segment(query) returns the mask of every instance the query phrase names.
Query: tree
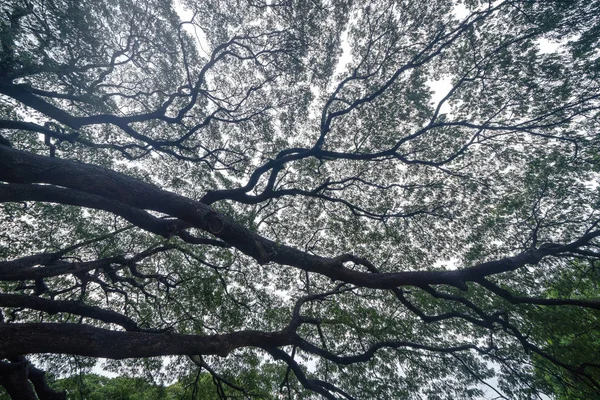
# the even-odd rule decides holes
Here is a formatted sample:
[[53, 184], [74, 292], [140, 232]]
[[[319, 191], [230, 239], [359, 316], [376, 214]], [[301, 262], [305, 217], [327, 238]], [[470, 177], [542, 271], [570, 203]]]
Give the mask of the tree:
[[129, 400], [169, 400], [179, 398], [171, 395], [165, 387], [158, 387], [150, 384], [141, 378], [118, 377], [110, 378], [94, 374], [88, 374], [81, 376], [74, 376], [60, 380], [54, 384], [65, 389], [70, 398], [74, 398], [96, 400], [108, 399]]
[[74, 398], [80, 398], [94, 400], [114, 399], [119, 400], [174, 400], [191, 398], [196, 399], [219, 400], [217, 389], [213, 383], [209, 373], [195, 373], [189, 376], [182, 377], [180, 381], [166, 387], [150, 384], [146, 379], [121, 376], [110, 378], [94, 374], [86, 374], [78, 375], [56, 381], [53, 386], [63, 389]]
[[[600, 350], [600, 337], [597, 330], [589, 328], [596, 326], [597, 318], [594, 313], [584, 308], [557, 308], [552, 309], [529, 310], [528, 317], [536, 322], [536, 329], [544, 330], [543, 336], [546, 340], [546, 350], [566, 361], [575, 364], [595, 363]], [[535, 356], [536, 372], [549, 386], [550, 391], [555, 394], [557, 399], [588, 398], [597, 398], [597, 391], [585, 385], [581, 385], [579, 376], [559, 367], [538, 356]], [[586, 270], [587, 274], [576, 274], [568, 270], [561, 272], [559, 279], [556, 279], [554, 284], [547, 289], [546, 297], [550, 298], [561, 297], [580, 297], [598, 298], [599, 294], [598, 279], [598, 266], [596, 262], [590, 265], [582, 264], [573, 264], [575, 270]], [[553, 324], [555, 320], [566, 321], [581, 321], [584, 323], [570, 324]], [[598, 369], [588, 371], [598, 380]]]
[[[480, 398], [486, 392], [497, 398], [518, 399], [563, 392], [600, 396], [597, 332], [600, 319], [597, 285], [599, 257], [599, 67], [597, 50], [600, 15], [600, 1], [543, 2], [413, 1], [183, 1], [177, 8], [169, 1], [14, 0], [2, 3], [0, 74], [0, 200], [1, 204], [0, 260], [0, 383], [14, 399], [65, 398], [45, 383], [42, 367], [58, 374], [72, 357], [114, 359], [104, 367], [123, 373], [162, 373], [168, 380], [200, 370], [211, 375], [220, 396], [350, 399], [395, 398]], [[557, 51], [548, 51], [542, 43], [556, 44]]]

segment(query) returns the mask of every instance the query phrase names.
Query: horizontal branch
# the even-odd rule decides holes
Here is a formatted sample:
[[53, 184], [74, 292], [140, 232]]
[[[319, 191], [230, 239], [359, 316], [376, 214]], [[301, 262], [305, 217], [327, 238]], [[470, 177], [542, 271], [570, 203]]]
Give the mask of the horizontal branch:
[[258, 347], [265, 348], [273, 346], [279, 347], [291, 344], [293, 339], [291, 334], [283, 332], [243, 331], [219, 335], [184, 335], [170, 332], [158, 333], [115, 331], [82, 324], [56, 323], [0, 323], [0, 335], [3, 339], [0, 343], [0, 359], [25, 354], [55, 353], [118, 359], [162, 356], [171, 355], [216, 355], [225, 356], [235, 349], [243, 347]]
[[[39, 263], [36, 256], [31, 256], [9, 261], [0, 262], [0, 281], [34, 280], [63, 275], [68, 274], [80, 275], [92, 270], [101, 269], [109, 270], [113, 265], [130, 266], [146, 258], [165, 251], [171, 250], [175, 246], [167, 245], [148, 249], [129, 258], [118, 256], [108, 257], [91, 261], [77, 262], [72, 262], [50, 259], [49, 263]], [[54, 256], [61, 253], [59, 252], [51, 254]], [[41, 254], [39, 258], [42, 259], [45, 254]], [[38, 267], [35, 265], [43, 265], [43, 267]]]
[[546, 298], [533, 297], [515, 296], [509, 291], [498, 286], [486, 279], [482, 279], [478, 281], [480, 285], [511, 303], [516, 304], [528, 304], [552, 306], [567, 306], [565, 305], [596, 309], [600, 310], [600, 301], [592, 301], [580, 299]]
[[228, 247], [225, 243], [213, 239], [197, 238], [182, 230], [191, 227], [189, 223], [176, 219], [164, 219], [156, 217], [140, 209], [129, 206], [123, 203], [100, 196], [83, 192], [78, 190], [46, 185], [20, 184], [0, 184], [0, 202], [15, 202], [30, 201], [47, 202], [79, 206], [107, 211], [119, 216], [138, 227], [152, 233], [168, 238], [172, 236], [178, 236], [187, 242], [195, 244], [208, 244], [221, 247]]
[[121, 326], [127, 330], [140, 330], [135, 321], [126, 316], [110, 310], [106, 310], [99, 307], [91, 306], [78, 301], [56, 300], [47, 299], [40, 297], [24, 295], [4, 294], [0, 294], [0, 307], [19, 307], [32, 309], [52, 314], [63, 312], [96, 319], [108, 323], [113, 323]]
[[318, 355], [335, 363], [341, 365], [348, 365], [356, 363], [360, 363], [368, 361], [374, 357], [376, 352], [385, 348], [395, 349], [404, 348], [408, 348], [438, 353], [451, 353], [475, 350], [486, 354], [491, 349], [481, 349], [474, 345], [468, 344], [450, 347], [433, 346], [405, 341], [384, 341], [376, 343], [364, 352], [360, 354], [349, 356], [340, 356], [318, 347], [306, 341], [302, 341], [296, 345], [301, 349], [312, 354]]
[[273, 241], [259, 235], [203, 203], [163, 190], [156, 186], [102, 167], [66, 160], [36, 155], [0, 145], [0, 180], [15, 183], [43, 183], [57, 185], [120, 202], [132, 207], [157, 211], [182, 220], [213, 235], [263, 264], [270, 262], [287, 265], [326, 276], [333, 280], [371, 288], [388, 289], [405, 285], [422, 286], [440, 284], [450, 285], [466, 290], [466, 282], [475, 281], [487, 276], [516, 270], [528, 264], [535, 265], [545, 257], [567, 253], [585, 245], [600, 235], [600, 230], [587, 233], [577, 240], [566, 245], [551, 244], [510, 257], [483, 263], [467, 269], [450, 271], [415, 271], [384, 273], [372, 273], [353, 270], [343, 265], [347, 262], [364, 265], [364, 260], [351, 255], [330, 258], [316, 255]]

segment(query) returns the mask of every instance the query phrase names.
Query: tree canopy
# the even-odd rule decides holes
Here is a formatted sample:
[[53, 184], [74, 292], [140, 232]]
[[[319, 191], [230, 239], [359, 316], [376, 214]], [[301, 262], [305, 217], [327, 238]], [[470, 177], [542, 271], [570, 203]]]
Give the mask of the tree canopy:
[[[201, 391], [210, 387], [220, 398], [463, 399], [600, 398], [600, 120], [600, 0], [519, 1], [187, 0], [8, 0], [0, 6], [0, 383], [10, 397], [22, 399], [64, 399], [60, 386], [48, 387], [43, 370], [69, 375], [73, 364], [92, 366], [97, 358], [108, 359], [103, 367], [124, 376], [149, 377], [159, 383], [183, 379]], [[150, 392], [156, 388], [125, 380], [113, 381], [107, 388], [139, 386]], [[103, 378], [87, 375], [89, 384], [104, 386]]]

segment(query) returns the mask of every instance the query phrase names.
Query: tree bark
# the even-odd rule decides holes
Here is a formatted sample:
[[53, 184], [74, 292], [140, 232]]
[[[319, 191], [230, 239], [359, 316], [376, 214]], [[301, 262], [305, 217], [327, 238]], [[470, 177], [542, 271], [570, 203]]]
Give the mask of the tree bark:
[[564, 246], [558, 245], [545, 246], [510, 257], [483, 263], [467, 269], [452, 271], [416, 271], [385, 273], [362, 272], [345, 267], [344, 262], [352, 262], [369, 267], [369, 262], [350, 255], [329, 258], [316, 255], [267, 239], [239, 224], [205, 204], [162, 189], [156, 186], [105, 168], [73, 161], [41, 156], [0, 145], [0, 180], [13, 183], [39, 183], [52, 184], [98, 196], [142, 210], [152, 210], [173, 216], [213, 235], [263, 264], [270, 262], [287, 265], [326, 276], [333, 280], [370, 288], [387, 289], [408, 285], [423, 287], [428, 285], [445, 284], [467, 290], [466, 281], [477, 281], [487, 276], [515, 270], [527, 264], [536, 264], [545, 256], [573, 250], [600, 235], [600, 230], [590, 232], [578, 240]]
[[52, 323], [0, 323], [0, 337], [4, 338], [0, 343], [0, 358], [9, 358], [24, 354], [57, 353], [117, 359], [148, 357], [171, 355], [187, 355], [192, 354], [225, 356], [235, 349], [243, 347], [278, 347], [292, 344], [295, 340], [295, 334], [287, 331], [272, 332], [250, 331], [243, 331], [219, 335], [186, 335], [168, 332], [156, 333], [117, 331], [94, 327], [82, 324]]

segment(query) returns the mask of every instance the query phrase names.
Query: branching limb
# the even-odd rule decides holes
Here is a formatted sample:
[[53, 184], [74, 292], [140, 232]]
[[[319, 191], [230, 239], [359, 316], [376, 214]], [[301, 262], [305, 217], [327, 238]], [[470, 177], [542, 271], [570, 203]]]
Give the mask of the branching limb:
[[33, 366], [29, 360], [22, 356], [15, 356], [9, 358], [8, 362], [4, 361], [0, 361], [0, 384], [4, 387], [11, 398], [15, 399], [32, 400], [66, 400], [66, 392], [57, 392], [48, 386], [46, 379], [45, 372]]

